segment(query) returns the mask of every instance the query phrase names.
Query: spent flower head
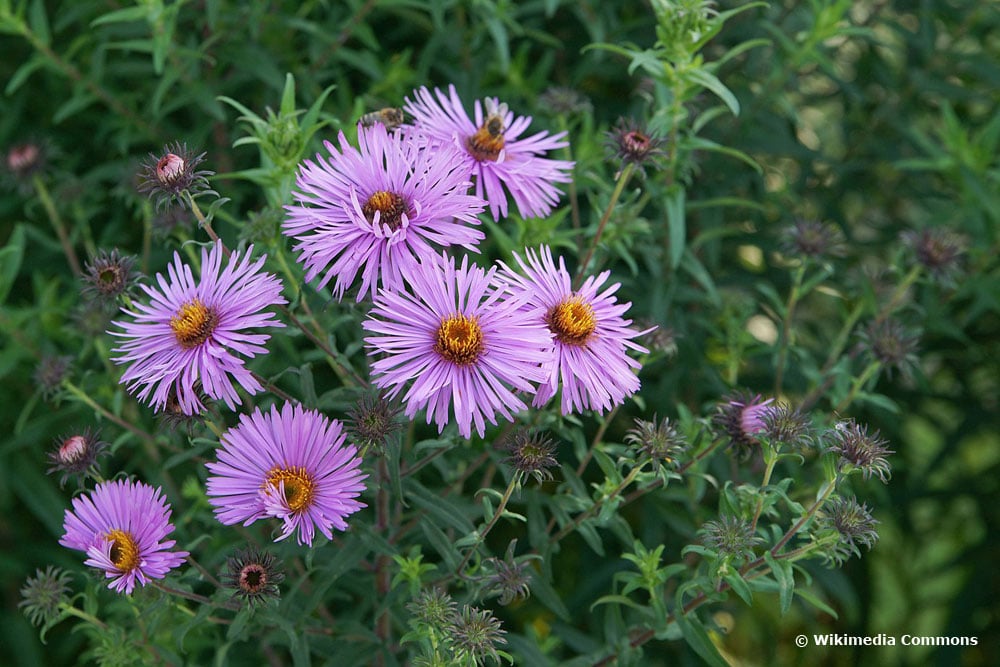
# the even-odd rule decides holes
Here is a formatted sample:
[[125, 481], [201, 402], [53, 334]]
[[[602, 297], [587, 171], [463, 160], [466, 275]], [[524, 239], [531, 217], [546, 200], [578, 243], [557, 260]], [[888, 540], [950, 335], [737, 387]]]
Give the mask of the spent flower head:
[[72, 575], [49, 564], [44, 571], [38, 569], [33, 577], [29, 577], [20, 591], [22, 600], [18, 605], [34, 626], [41, 626], [50, 622], [57, 618], [60, 610], [60, 605], [68, 600], [68, 594], [72, 591], [69, 585]]
[[242, 599], [251, 607], [279, 597], [280, 593], [279, 585], [284, 579], [280, 561], [271, 553], [251, 545], [237, 551], [233, 556], [229, 557], [220, 577], [222, 584], [233, 591], [233, 596]]
[[454, 657], [462, 664], [467, 664], [471, 660], [476, 666], [484, 664], [488, 657], [495, 663], [501, 662], [497, 646], [508, 643], [504, 637], [506, 631], [502, 629], [500, 620], [496, 618], [491, 610], [464, 605], [458, 613], [454, 614], [449, 625], [448, 635], [455, 653]]
[[422, 591], [405, 607], [413, 614], [416, 625], [441, 631], [445, 629], [454, 617], [456, 613], [456, 603], [448, 593], [442, 589], [436, 587], [429, 590]]
[[82, 478], [96, 472], [96, 463], [99, 456], [107, 453], [108, 444], [100, 439], [98, 433], [88, 429], [80, 433], [62, 437], [57, 439], [53, 450], [47, 454], [51, 465], [47, 473], [61, 473], [60, 486], [61, 488], [69, 478], [74, 476]]
[[32, 178], [44, 170], [48, 162], [49, 150], [44, 142], [31, 140], [11, 145], [3, 154], [3, 161], [0, 170], [4, 183], [24, 194], [30, 193], [32, 186]]
[[751, 523], [744, 519], [722, 514], [719, 520], [706, 521], [699, 531], [702, 542], [705, 546], [717, 552], [724, 560], [749, 561], [755, 557], [754, 548], [763, 542], [762, 538], [754, 534]]
[[920, 336], [918, 332], [909, 329], [899, 321], [894, 319], [878, 319], [872, 321], [859, 332], [860, 345], [871, 359], [880, 363], [891, 379], [893, 370], [898, 370], [904, 378], [910, 378], [919, 364], [917, 353]]
[[44, 355], [36, 366], [33, 378], [36, 385], [44, 398], [51, 399], [61, 390], [63, 381], [68, 378], [74, 357], [66, 355]]
[[656, 464], [676, 469], [679, 459], [687, 448], [688, 444], [684, 437], [678, 432], [676, 427], [667, 417], [660, 420], [654, 415], [653, 419], [649, 421], [636, 418], [634, 422], [635, 426], [627, 431], [624, 439], [626, 443], [636, 448]]
[[383, 453], [390, 437], [402, 428], [402, 424], [398, 417], [403, 410], [401, 405], [386, 398], [385, 393], [372, 391], [364, 394], [348, 411], [345, 428], [363, 456], [368, 450], [379, 455]]
[[188, 149], [186, 143], [175, 142], [164, 146], [159, 154], [150, 153], [147, 160], [142, 161], [138, 175], [138, 190], [142, 193], [148, 193], [149, 198], [156, 197], [156, 208], [159, 209], [173, 203], [186, 207], [190, 204], [185, 195], [192, 199], [202, 195], [216, 193], [209, 189], [208, 177], [214, 175], [213, 171], [197, 170], [198, 166], [204, 161], [206, 153], [196, 154]]
[[784, 253], [804, 259], [819, 260], [834, 257], [843, 257], [846, 253], [846, 248], [844, 235], [840, 228], [830, 223], [806, 219], [797, 219], [792, 225], [784, 230], [781, 245]]
[[532, 578], [532, 571], [528, 560], [522, 559], [519, 563], [514, 556], [517, 540], [513, 540], [509, 545], [503, 559], [492, 557], [485, 561], [487, 594], [499, 596], [499, 603], [504, 606], [508, 605], [513, 601], [527, 598], [530, 594], [530, 582]]
[[947, 229], [941, 228], [925, 228], [919, 231], [907, 231], [902, 234], [902, 240], [907, 245], [917, 261], [932, 277], [946, 286], [954, 286], [956, 278], [961, 274], [967, 243], [967, 239]]
[[553, 479], [549, 469], [559, 464], [554, 455], [556, 447], [550, 439], [541, 434], [529, 429], [519, 428], [503, 439], [500, 443], [501, 448], [511, 454], [503, 461], [525, 476], [530, 475], [536, 478], [539, 483]]
[[887, 457], [895, 452], [887, 448], [887, 442], [880, 437], [879, 431], [869, 434], [868, 427], [857, 423], [852, 419], [837, 422], [828, 434], [828, 450], [839, 456], [839, 469], [848, 473], [858, 469], [866, 480], [875, 475], [885, 484], [891, 476], [891, 470]]
[[114, 301], [120, 296], [127, 293], [134, 285], [139, 275], [135, 268], [136, 259], [132, 256], [120, 254], [117, 248], [110, 251], [101, 250], [86, 264], [82, 278], [84, 284], [83, 289], [84, 295], [90, 298], [108, 302]]
[[776, 402], [764, 413], [762, 434], [773, 444], [779, 444], [793, 448], [804, 448], [812, 443], [812, 426], [808, 415], [782, 402]]
[[831, 565], [839, 566], [852, 556], [861, 557], [860, 544], [870, 550], [879, 539], [876, 527], [879, 522], [872, 517], [867, 504], [859, 504], [854, 496], [848, 499], [837, 496], [829, 500], [821, 511], [821, 529], [836, 533], [838, 539], [832, 549], [823, 555]]
[[607, 139], [606, 144], [608, 149], [621, 163], [622, 167], [632, 162], [641, 172], [646, 165], [655, 166], [657, 162], [666, 156], [664, 148], [665, 140], [652, 134], [644, 124], [632, 118], [619, 118], [613, 129], [606, 135]]

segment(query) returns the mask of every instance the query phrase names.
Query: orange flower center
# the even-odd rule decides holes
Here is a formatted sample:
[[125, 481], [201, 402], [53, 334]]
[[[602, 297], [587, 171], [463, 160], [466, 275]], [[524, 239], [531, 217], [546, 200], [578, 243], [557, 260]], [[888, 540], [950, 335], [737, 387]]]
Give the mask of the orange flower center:
[[560, 343], [577, 346], [582, 346], [586, 344], [596, 329], [597, 321], [593, 308], [579, 297], [573, 296], [549, 310], [545, 317], [548, 328], [553, 332]]
[[362, 211], [369, 222], [374, 222], [375, 212], [379, 211], [381, 224], [388, 226], [390, 230], [395, 231], [401, 226], [401, 218], [407, 211], [407, 204], [403, 197], [396, 193], [380, 190], [371, 195], [362, 206]]
[[175, 335], [177, 342], [185, 349], [197, 347], [206, 341], [211, 335], [219, 323], [219, 316], [215, 310], [206, 306], [197, 298], [184, 304], [170, 320], [170, 325]]
[[139, 549], [137, 543], [130, 533], [117, 529], [113, 529], [106, 536], [107, 540], [111, 541], [110, 558], [115, 567], [123, 572], [128, 572], [137, 568], [140, 564]]
[[293, 512], [297, 512], [311, 505], [315, 490], [315, 483], [304, 467], [294, 466], [293, 467], [272, 469], [268, 474], [265, 485], [277, 488], [283, 483], [285, 501]]
[[450, 317], [443, 319], [437, 331], [434, 350], [443, 357], [455, 364], [462, 366], [475, 363], [485, 348], [483, 333], [475, 317], [469, 318], [459, 313]]

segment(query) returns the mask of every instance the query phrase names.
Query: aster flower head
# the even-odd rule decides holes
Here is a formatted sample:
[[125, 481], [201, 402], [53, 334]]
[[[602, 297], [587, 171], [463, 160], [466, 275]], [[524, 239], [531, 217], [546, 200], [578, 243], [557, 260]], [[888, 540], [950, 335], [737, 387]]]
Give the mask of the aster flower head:
[[320, 288], [335, 278], [333, 291], [339, 300], [360, 274], [361, 280], [357, 301], [368, 295], [374, 296], [379, 286], [392, 290], [400, 289], [418, 261], [454, 244], [473, 252], [485, 234], [470, 225], [480, 224], [477, 215], [485, 207], [481, 197], [469, 195], [469, 175], [459, 150], [445, 146], [431, 146], [415, 133], [388, 132], [381, 123], [368, 128], [358, 127], [358, 149], [350, 145], [342, 132], [339, 136], [339, 149], [326, 141], [327, 157], [317, 155], [315, 162], [307, 160], [300, 167], [293, 204], [288, 206], [282, 232], [293, 239], [308, 281], [321, 274]]
[[348, 410], [348, 418], [345, 425], [354, 442], [362, 453], [371, 450], [379, 454], [383, 453], [388, 439], [403, 427], [398, 417], [403, 407], [386, 398], [383, 392], [367, 392]]
[[86, 264], [82, 278], [84, 283], [83, 292], [85, 296], [103, 301], [114, 301], [121, 295], [127, 293], [134, 284], [139, 275], [135, 268], [135, 257], [123, 255], [115, 248], [110, 251], [101, 250]]
[[235, 252], [224, 262], [224, 251], [220, 241], [210, 249], [202, 249], [200, 280], [195, 281], [191, 270], [176, 252], [167, 276], [156, 274], [157, 287], [140, 285], [151, 301], [146, 304], [135, 302], [133, 310], [121, 309], [133, 320], [112, 322], [121, 329], [108, 332], [122, 340], [112, 360], [119, 364], [129, 364], [120, 381], [139, 399], [161, 412], [171, 396], [175, 397], [184, 415], [192, 415], [204, 409], [198, 386], [212, 399], [223, 400], [231, 410], [242, 402], [233, 382], [252, 395], [262, 390], [263, 386], [245, 366], [245, 359], [268, 352], [263, 345], [271, 335], [248, 332], [255, 327], [284, 327], [266, 308], [288, 302], [281, 294], [282, 283], [275, 276], [261, 271], [265, 257], [252, 261], [253, 246], [242, 253]]
[[475, 665], [482, 665], [488, 657], [494, 662], [500, 663], [500, 655], [496, 646], [507, 644], [500, 620], [496, 618], [491, 610], [464, 605], [461, 610], [452, 617], [447, 633], [459, 664], [467, 664], [471, 661]]
[[667, 417], [659, 421], [655, 415], [651, 421], [634, 419], [635, 426], [627, 431], [625, 437], [625, 443], [636, 448], [655, 463], [673, 468], [677, 466], [679, 457], [687, 450], [688, 443]]
[[613, 129], [607, 133], [607, 147], [621, 163], [623, 168], [626, 164], [633, 163], [641, 170], [646, 164], [655, 165], [656, 161], [663, 158], [666, 154], [663, 148], [665, 140], [654, 135], [640, 122], [631, 118], [620, 118]]
[[493, 283], [497, 268], [486, 271], [464, 259], [457, 269], [453, 258], [423, 261], [413, 273], [409, 290], [380, 292], [363, 326], [370, 335], [364, 339], [372, 356], [380, 356], [371, 365], [374, 385], [387, 390], [390, 399], [404, 391], [405, 416], [412, 418], [418, 410], [426, 408], [427, 422], [435, 421], [440, 433], [448, 423], [451, 412], [462, 436], [469, 439], [473, 425], [480, 436], [484, 436], [486, 420], [495, 425], [497, 414], [512, 422], [516, 413], [528, 408], [516, 392], [535, 392], [534, 384], [544, 379], [542, 366], [551, 359], [551, 338], [539, 319], [522, 307], [527, 297], [511, 297]]
[[68, 377], [74, 358], [67, 355], [47, 355], [42, 357], [35, 369], [33, 379], [45, 399], [52, 399], [62, 387], [62, 383]]
[[611, 272], [587, 278], [578, 290], [572, 290], [570, 275], [561, 257], [557, 268], [549, 247], [543, 245], [538, 253], [528, 248], [524, 259], [514, 254], [520, 273], [501, 262], [502, 271], [499, 275], [512, 295], [525, 300], [524, 308], [550, 332], [554, 347], [554, 355], [547, 367], [547, 376], [536, 394], [533, 405], [541, 407], [562, 387], [561, 408], [563, 414], [591, 409], [602, 413], [621, 403], [640, 388], [640, 382], [636, 374], [641, 364], [627, 355], [629, 349], [644, 353], [649, 351], [633, 340], [647, 332], [630, 329], [631, 320], [622, 318], [632, 303], [619, 303], [614, 295], [621, 285], [616, 283], [600, 291]]
[[165, 145], [159, 154], [150, 153], [147, 160], [143, 161], [137, 175], [139, 192], [148, 194], [150, 198], [157, 196], [156, 208], [159, 209], [173, 203], [186, 207], [189, 203], [185, 198], [186, 193], [191, 199], [208, 194], [218, 194], [209, 189], [208, 177], [214, 175], [213, 171], [197, 170], [198, 166], [204, 161], [206, 153], [196, 154], [188, 149], [185, 143], [176, 142], [171, 145]]
[[32, 178], [44, 170], [48, 162], [50, 151], [44, 142], [30, 140], [11, 145], [3, 154], [0, 169], [4, 182], [8, 183], [13, 189], [17, 189], [24, 193], [30, 192], [32, 185]]
[[189, 552], [169, 551], [176, 541], [164, 539], [174, 528], [170, 521], [171, 510], [160, 490], [140, 482], [118, 480], [101, 483], [89, 494], [74, 498], [72, 502], [73, 510], [66, 510], [63, 528], [65, 533], [59, 542], [66, 547], [85, 552], [89, 558], [84, 563], [105, 571], [105, 577], [112, 580], [107, 587], [129, 595], [137, 583], [144, 586], [152, 579], [162, 579], [168, 571], [179, 566], [187, 556]]
[[838, 539], [832, 550], [824, 554], [831, 565], [840, 566], [852, 556], [861, 557], [860, 544], [870, 550], [879, 539], [876, 527], [879, 522], [873, 518], [867, 504], [859, 504], [855, 498], [834, 497], [821, 509], [820, 522], [820, 530], [835, 532]]
[[754, 548], [763, 542], [763, 538], [754, 534], [749, 521], [728, 515], [722, 515], [719, 520], [714, 520], [706, 522], [699, 531], [703, 545], [717, 551], [724, 560], [735, 560], [739, 561], [750, 560], [755, 557]]
[[526, 559], [516, 560], [514, 556], [517, 540], [513, 540], [508, 546], [504, 558], [500, 559], [493, 557], [485, 560], [486, 571], [485, 582], [487, 586], [487, 595], [499, 595], [499, 603], [504, 606], [508, 605], [515, 600], [522, 600], [530, 596], [530, 583], [532, 576], [530, 562]]
[[740, 391], [728, 398], [718, 406], [717, 412], [713, 417], [713, 423], [722, 428], [740, 455], [747, 456], [755, 450], [760, 444], [759, 436], [765, 434], [766, 428], [765, 418], [772, 409], [773, 398], [764, 399], [759, 395], [754, 395]]
[[885, 484], [891, 476], [891, 468], [886, 457], [896, 452], [888, 449], [886, 441], [880, 437], [879, 431], [869, 434], [867, 426], [859, 424], [852, 419], [837, 422], [829, 434], [828, 450], [839, 456], [839, 469], [849, 473], [858, 469], [864, 478], [877, 477]]
[[346, 517], [367, 506], [357, 499], [365, 489], [364, 479], [368, 476], [360, 470], [361, 460], [354, 445], [346, 446], [341, 422], [328, 419], [319, 412], [285, 403], [280, 410], [274, 405], [267, 413], [257, 409], [251, 415], [241, 414], [239, 424], [223, 434], [216, 462], [208, 462], [207, 494], [219, 521], [227, 526], [241, 522], [246, 526], [262, 518], [275, 517], [283, 521], [279, 542], [297, 531], [297, 543], [311, 546], [317, 529], [329, 540], [333, 537], [332, 529], [347, 530]]
[[265, 602], [270, 599], [277, 599], [280, 595], [279, 585], [284, 579], [280, 561], [271, 553], [249, 545], [229, 557], [220, 577], [222, 584], [233, 591], [233, 596], [242, 599], [251, 607]]
[[843, 233], [839, 227], [829, 223], [813, 220], [799, 218], [791, 226], [785, 229], [782, 235], [781, 247], [787, 254], [805, 259], [820, 260], [832, 257], [843, 257], [846, 253], [845, 241]]
[[412, 602], [407, 604], [407, 609], [414, 615], [414, 619], [417, 625], [437, 630], [443, 630], [456, 613], [456, 603], [447, 592], [439, 588], [421, 591]]
[[500, 446], [510, 454], [504, 461], [524, 476], [533, 475], [539, 483], [553, 479], [549, 468], [556, 466], [558, 462], [554, 456], [555, 447], [550, 439], [528, 429], [518, 429], [501, 441]]
[[69, 478], [73, 476], [83, 477], [94, 472], [98, 457], [107, 453], [108, 444], [100, 439], [99, 434], [88, 429], [82, 432], [56, 439], [55, 448], [47, 454], [51, 464], [47, 473], [61, 473], [60, 486], [62, 487]]
[[764, 411], [762, 419], [763, 425], [762, 433], [771, 443], [799, 449], [812, 444], [812, 429], [809, 417], [798, 409], [781, 402], [776, 402]]
[[935, 279], [947, 286], [954, 286], [956, 277], [961, 273], [967, 243], [967, 239], [947, 229], [937, 228], [925, 228], [918, 231], [907, 231], [902, 234], [902, 240], [909, 248], [918, 263]]
[[71, 578], [70, 574], [49, 564], [44, 571], [37, 569], [34, 577], [29, 577], [20, 591], [22, 600], [18, 605], [28, 617], [33, 626], [41, 626], [54, 620], [58, 617], [61, 603], [66, 602], [71, 590], [69, 584]]
[[880, 363], [890, 378], [894, 370], [898, 370], [904, 378], [910, 378], [915, 368], [919, 366], [917, 351], [920, 335], [904, 326], [900, 321], [893, 319], [878, 319], [871, 322], [861, 330], [859, 336], [861, 340], [860, 344], [870, 358]]
[[446, 95], [437, 88], [433, 94], [424, 86], [414, 92], [414, 100], [407, 98], [404, 107], [418, 129], [428, 135], [435, 145], [455, 145], [462, 153], [465, 173], [474, 177], [477, 196], [488, 201], [491, 213], [496, 221], [508, 214], [507, 192], [511, 195], [522, 217], [538, 217], [548, 215], [558, 202], [559, 192], [556, 184], [571, 181], [572, 162], [543, 157], [546, 152], [566, 147], [565, 133], [550, 136], [544, 131], [521, 139], [531, 122], [531, 117], [517, 116], [495, 98], [487, 98], [482, 104], [477, 100], [474, 105], [474, 120], [469, 117], [453, 84]]

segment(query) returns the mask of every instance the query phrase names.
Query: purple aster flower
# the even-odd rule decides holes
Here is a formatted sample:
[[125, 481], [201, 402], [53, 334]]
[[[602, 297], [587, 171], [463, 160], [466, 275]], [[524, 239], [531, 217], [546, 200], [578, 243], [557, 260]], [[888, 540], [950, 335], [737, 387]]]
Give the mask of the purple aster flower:
[[759, 436], [767, 435], [768, 425], [777, 409], [772, 398], [765, 399], [759, 394], [753, 395], [742, 390], [723, 400], [712, 419], [715, 424], [721, 427], [741, 456], [749, 456], [760, 443]]
[[559, 191], [555, 184], [570, 181], [574, 162], [542, 158], [544, 152], [566, 147], [565, 132], [550, 137], [545, 131], [520, 139], [531, 122], [531, 117], [516, 116], [495, 98], [487, 98], [482, 105], [477, 99], [474, 105], [474, 121], [468, 116], [454, 86], [450, 85], [448, 96], [436, 88], [433, 96], [425, 86], [414, 92], [415, 101], [407, 98], [404, 109], [414, 120], [415, 126], [440, 144], [454, 144], [462, 150], [467, 173], [475, 176], [476, 194], [489, 202], [490, 210], [495, 220], [507, 216], [507, 190], [512, 195], [522, 217], [546, 216], [558, 202]]
[[170, 399], [176, 400], [183, 415], [191, 415], [204, 409], [198, 388], [211, 398], [224, 400], [231, 410], [241, 402], [233, 381], [251, 394], [261, 391], [263, 386], [244, 365], [244, 358], [267, 352], [263, 345], [270, 335], [247, 333], [248, 328], [285, 325], [264, 308], [288, 302], [281, 295], [281, 281], [274, 276], [260, 271], [264, 257], [251, 261], [252, 245], [243, 253], [233, 253], [223, 269], [223, 246], [218, 241], [211, 250], [202, 249], [201, 278], [196, 283], [190, 267], [182, 263], [177, 252], [168, 268], [168, 279], [161, 274], [156, 275], [158, 288], [140, 285], [152, 301], [148, 304], [134, 304], [135, 311], [123, 310], [134, 322], [112, 322], [124, 330], [108, 332], [126, 340], [113, 351], [121, 355], [112, 359], [118, 364], [131, 364], [120, 379], [139, 399], [152, 405], [157, 412], [163, 410]]
[[457, 270], [454, 258], [422, 262], [411, 278], [411, 292], [381, 290], [363, 327], [374, 335], [365, 339], [371, 353], [384, 355], [372, 364], [373, 384], [387, 390], [390, 399], [408, 386], [404, 399], [407, 417], [412, 417], [420, 408], [427, 408], [427, 423], [434, 419], [440, 432], [448, 422], [451, 404], [460, 435], [469, 438], [473, 422], [480, 436], [484, 435], [486, 419], [495, 425], [497, 412], [511, 422], [515, 413], [528, 408], [514, 391], [534, 392], [533, 384], [543, 380], [542, 365], [551, 359], [551, 337], [542, 323], [521, 307], [527, 297], [512, 297], [494, 286], [495, 267], [487, 272], [464, 259]]
[[74, 498], [72, 502], [73, 509], [65, 511], [64, 526], [65, 535], [59, 540], [61, 545], [88, 553], [85, 564], [104, 570], [111, 589], [128, 594], [132, 592], [137, 582], [144, 586], [151, 579], [162, 579], [169, 570], [178, 567], [188, 555], [188, 552], [167, 551], [176, 544], [174, 540], [163, 540], [175, 528], [169, 523], [171, 511], [160, 490], [140, 482], [118, 480], [100, 483], [91, 494]]
[[627, 349], [647, 353], [647, 349], [632, 340], [647, 332], [630, 329], [631, 320], [622, 319], [632, 303], [619, 304], [613, 294], [621, 287], [619, 282], [599, 292], [609, 275], [608, 271], [588, 278], [577, 291], [572, 290], [570, 275], [562, 258], [556, 268], [550, 248], [542, 246], [539, 254], [526, 249], [526, 263], [515, 252], [514, 256], [525, 276], [521, 275], [502, 263], [501, 279], [507, 282], [510, 293], [526, 296], [525, 307], [531, 310], [532, 318], [545, 326], [552, 336], [555, 348], [555, 361], [547, 367], [547, 374], [532, 403], [537, 407], [544, 405], [562, 385], [561, 409], [563, 414], [591, 409], [603, 412], [622, 402], [641, 388], [636, 372], [642, 365], [627, 355]]
[[452, 148], [428, 147], [426, 138], [399, 132], [388, 133], [383, 124], [358, 128], [359, 149], [350, 146], [342, 132], [339, 136], [340, 150], [325, 141], [330, 158], [317, 155], [316, 163], [307, 159], [300, 168], [294, 197], [297, 203], [286, 207], [288, 216], [282, 228], [285, 234], [294, 238], [309, 281], [321, 273], [320, 288], [336, 277], [334, 292], [339, 299], [360, 273], [362, 282], [357, 301], [369, 294], [374, 297], [378, 284], [389, 289], [399, 289], [406, 275], [421, 257], [436, 255], [439, 249], [455, 244], [473, 251], [485, 235], [469, 224], [480, 224], [477, 216], [485, 206], [481, 198], [467, 194], [471, 183], [460, 152]]
[[223, 434], [217, 463], [208, 463], [207, 494], [219, 521], [227, 525], [243, 522], [244, 526], [264, 517], [279, 517], [284, 523], [278, 542], [298, 530], [297, 541], [311, 546], [317, 528], [328, 540], [333, 538], [332, 527], [342, 531], [347, 529], [345, 517], [367, 506], [356, 499], [365, 488], [363, 481], [367, 476], [359, 469], [361, 461], [354, 446], [345, 446], [345, 436], [340, 421], [328, 419], [319, 412], [285, 403], [280, 412], [273, 405], [268, 413], [257, 409], [250, 415], [241, 415], [239, 424]]

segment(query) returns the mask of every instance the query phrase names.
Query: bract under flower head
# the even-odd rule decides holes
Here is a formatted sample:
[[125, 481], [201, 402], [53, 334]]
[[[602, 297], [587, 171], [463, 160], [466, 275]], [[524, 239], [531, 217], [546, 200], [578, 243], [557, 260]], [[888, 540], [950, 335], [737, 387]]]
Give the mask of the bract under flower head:
[[163, 578], [169, 570], [178, 567], [188, 555], [188, 552], [168, 550], [175, 545], [175, 540], [163, 540], [174, 528], [169, 522], [171, 511], [160, 490], [140, 482], [119, 480], [100, 483], [90, 494], [74, 498], [72, 502], [73, 509], [65, 511], [64, 534], [60, 541], [63, 546], [86, 552], [88, 556], [85, 564], [104, 570], [107, 578], [112, 580], [107, 587], [130, 595], [137, 583], [144, 586], [151, 579]]
[[134, 303], [135, 310], [122, 309], [133, 320], [112, 322], [122, 330], [108, 332], [124, 340], [114, 351], [118, 356], [112, 359], [118, 364], [130, 364], [120, 380], [141, 400], [150, 403], [156, 411], [162, 411], [172, 396], [184, 415], [191, 415], [205, 408], [199, 393], [224, 402], [232, 409], [241, 402], [233, 381], [251, 394], [261, 391], [263, 386], [244, 365], [244, 358], [268, 352], [263, 344], [270, 338], [269, 334], [248, 333], [253, 327], [284, 327], [266, 308], [288, 302], [281, 295], [281, 282], [273, 275], [260, 271], [265, 257], [251, 261], [252, 245], [243, 253], [233, 253], [223, 268], [223, 249], [220, 241], [210, 250], [202, 249], [201, 278], [195, 281], [190, 267], [182, 262], [177, 252], [166, 277], [157, 273], [158, 288], [140, 285], [150, 299], [148, 304]]
[[633, 340], [644, 333], [628, 328], [632, 321], [622, 318], [632, 304], [618, 303], [614, 294], [621, 285], [617, 283], [599, 292], [611, 273], [588, 277], [578, 290], [573, 291], [569, 274], [561, 257], [557, 269], [550, 249], [543, 245], [539, 252], [526, 250], [526, 261], [515, 253], [514, 258], [524, 275], [503, 264], [500, 279], [506, 282], [508, 291], [523, 300], [526, 311], [549, 331], [554, 345], [554, 358], [546, 367], [546, 377], [534, 398], [534, 406], [542, 406], [562, 387], [561, 409], [563, 414], [591, 409], [604, 413], [640, 389], [640, 382], [635, 372], [642, 366], [626, 354], [629, 349], [646, 354], [647, 350]]
[[470, 225], [479, 224], [477, 216], [484, 206], [482, 198], [466, 194], [471, 183], [460, 152], [452, 147], [428, 146], [426, 140], [411, 133], [388, 132], [381, 123], [370, 127], [358, 127], [358, 149], [350, 145], [342, 132], [339, 136], [340, 150], [326, 141], [327, 157], [318, 155], [315, 162], [307, 160], [300, 167], [293, 205], [289, 205], [282, 231], [295, 240], [300, 262], [305, 266], [307, 281], [321, 275], [320, 288], [336, 277], [333, 291], [339, 299], [360, 274], [362, 283], [356, 300], [375, 294], [379, 286], [397, 290], [419, 259], [438, 254], [439, 249], [457, 244], [473, 252], [485, 234]]
[[404, 390], [405, 415], [412, 418], [419, 409], [427, 408], [427, 422], [436, 421], [440, 433], [448, 423], [451, 408], [461, 436], [469, 438], [473, 423], [480, 436], [484, 435], [486, 421], [496, 424], [497, 413], [512, 422], [515, 413], [528, 408], [515, 392], [535, 392], [534, 384], [543, 379], [542, 365], [551, 359], [551, 337], [538, 317], [522, 308], [527, 296], [510, 297], [492, 284], [496, 269], [488, 271], [469, 263], [466, 257], [457, 269], [453, 259], [422, 262], [411, 278], [410, 291], [380, 291], [364, 327], [371, 335], [364, 339], [372, 354], [381, 357], [372, 362], [373, 384], [388, 391], [389, 399]]
[[273, 405], [268, 413], [257, 409], [250, 415], [241, 415], [239, 424], [223, 434], [217, 463], [208, 463], [207, 493], [219, 521], [227, 525], [243, 522], [244, 526], [266, 517], [275, 517], [284, 521], [279, 541], [297, 532], [297, 541], [311, 546], [317, 529], [328, 539], [332, 539], [332, 529], [347, 530], [345, 518], [366, 506], [357, 499], [365, 487], [363, 480], [368, 476], [360, 470], [361, 460], [354, 445], [346, 446], [341, 422], [328, 419], [319, 412], [286, 403], [280, 411]]
[[415, 126], [430, 137], [436, 145], [455, 145], [462, 151], [466, 173], [474, 178], [477, 196], [487, 199], [494, 220], [506, 217], [508, 209], [507, 196], [509, 192], [523, 217], [547, 216], [558, 202], [559, 192], [556, 184], [570, 181], [573, 162], [545, 158], [544, 153], [566, 147], [565, 133], [550, 136], [545, 131], [521, 139], [531, 122], [531, 117], [516, 116], [495, 98], [488, 98], [483, 105], [477, 100], [474, 105], [474, 120], [469, 116], [452, 84], [447, 95], [435, 88], [433, 96], [425, 86], [414, 92], [414, 100], [407, 98], [404, 109], [414, 120]]

